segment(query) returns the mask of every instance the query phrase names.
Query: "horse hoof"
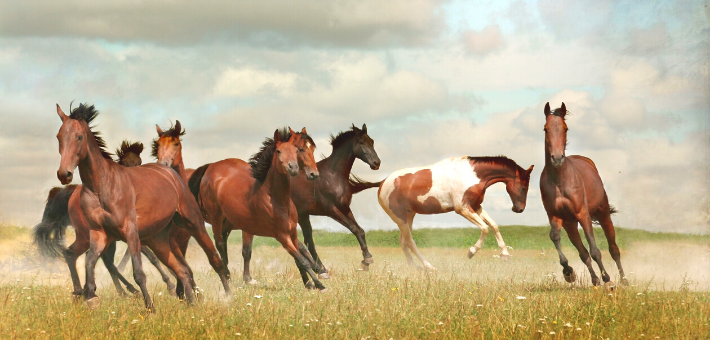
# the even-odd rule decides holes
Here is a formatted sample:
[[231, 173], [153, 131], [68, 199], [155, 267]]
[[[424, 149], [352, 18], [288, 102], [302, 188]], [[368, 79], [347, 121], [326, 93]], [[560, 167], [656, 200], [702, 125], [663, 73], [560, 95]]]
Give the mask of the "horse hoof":
[[305, 284], [305, 288], [309, 290], [314, 289], [315, 289], [315, 288], [314, 284], [310, 281], [309, 281]]
[[576, 274], [573, 270], [569, 275], [564, 275], [564, 279], [569, 283], [572, 283], [576, 281]]
[[510, 255], [508, 254], [502, 254], [501, 253], [500, 258], [507, 262], [508, 261], [510, 260]]
[[174, 296], [176, 296], [177, 295], [176, 290], [175, 288], [170, 288], [172, 289], [168, 289], [168, 291], [169, 295]]
[[623, 277], [620, 282], [620, 285], [624, 285], [625, 286], [629, 285], [629, 281], [628, 281], [627, 277]]
[[363, 259], [363, 263], [369, 264], [373, 264], [374, 262], [374, 261], [373, 257], [367, 257]]
[[614, 283], [611, 281], [609, 281], [604, 284], [604, 289], [607, 291], [614, 291], [616, 287]]
[[437, 269], [429, 264], [428, 264], [426, 265], [425, 265], [424, 269], [426, 270], [424, 271], [432, 272], [436, 272], [437, 270]]
[[360, 265], [359, 269], [363, 271], [368, 271], [369, 269], [369, 264], [366, 264], [364, 261], [360, 263]]
[[94, 297], [85, 301], [85, 303], [89, 310], [93, 310], [99, 307], [101, 303], [99, 298], [98, 297]]
[[475, 254], [476, 252], [476, 249], [473, 247], [472, 247], [470, 248], [469, 249], [467, 255], [470, 260]]
[[258, 281], [254, 279], [251, 279], [247, 281], [245, 279], [245, 283], [249, 285], [256, 285], [260, 283]]
[[323, 273], [318, 274], [318, 278], [321, 279], [329, 279], [331, 278], [329, 274], [330, 273], [325, 272]]
[[323, 288], [318, 291], [321, 293], [326, 293], [328, 292], [327, 288]]

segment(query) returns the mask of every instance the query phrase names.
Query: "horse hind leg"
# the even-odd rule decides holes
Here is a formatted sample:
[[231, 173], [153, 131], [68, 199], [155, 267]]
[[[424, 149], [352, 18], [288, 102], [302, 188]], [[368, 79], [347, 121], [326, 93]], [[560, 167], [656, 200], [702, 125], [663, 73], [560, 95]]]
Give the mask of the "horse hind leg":
[[564, 221], [564, 227], [570, 240], [578, 251], [580, 259], [587, 267], [590, 273], [592, 284], [596, 286], [600, 284], [600, 281], [594, 270], [592, 262], [593, 257], [591, 256], [589, 251], [587, 250], [582, 241], [581, 237], [577, 228], [577, 221], [574, 220], [570, 221]]
[[244, 282], [251, 285], [258, 284], [258, 281], [252, 278], [250, 274], [250, 264], [252, 253], [252, 244], [254, 235], [250, 234], [246, 232], [242, 231], [242, 245], [243, 267], [243, 278]]
[[456, 213], [458, 213], [465, 218], [470, 222], [480, 228], [481, 234], [478, 240], [473, 247], [469, 248], [468, 253], [468, 258], [470, 259], [481, 249], [489, 230], [488, 231], [488, 226], [481, 216], [474, 212], [471, 208], [467, 207], [463, 207]]
[[175, 255], [173, 248], [170, 244], [170, 240], [166, 239], [164, 235], [161, 235], [146, 242], [156, 257], [161, 261], [174, 273], [183, 289], [184, 294], [183, 296], [190, 305], [194, 302], [193, 288], [193, 284], [191, 276], [191, 272]]
[[[580, 214], [578, 217], [588, 243], [589, 248], [589, 252], [592, 258], [597, 264], [601, 272], [602, 279], [605, 283], [610, 282], [610, 277], [606, 271], [603, 265], [601, 252], [596, 244], [595, 237], [592, 224], [591, 216], [587, 213], [588, 214]], [[597, 278], [597, 282], [595, 285], [599, 283]]]
[[309, 278], [313, 281], [315, 288], [325, 292], [326, 288], [319, 280], [316, 273], [314, 272], [308, 259], [302, 255], [298, 248], [297, 244], [300, 243], [296, 236], [287, 236], [279, 240], [284, 248], [285, 248], [294, 259], [304, 282], [305, 287], [309, 289], [312, 288]]
[[118, 294], [121, 296], [125, 296], [127, 295], [122, 287], [121, 283], [124, 284], [131, 294], [135, 294], [139, 291], [129, 282], [123, 276], [118, 270], [114, 263], [115, 254], [116, 250], [116, 242], [115, 240], [109, 244], [104, 252], [101, 256], [101, 258], [111, 277]]
[[621, 264], [620, 257], [620, 250], [616, 242], [615, 233], [615, 229], [612, 221], [610, 216], [610, 212], [607, 208], [606, 211], [601, 212], [597, 214], [597, 218], [605, 234], [606, 238], [608, 242], [609, 250], [611, 256], [616, 263], [622, 283], [627, 284], [628, 282]]
[[171, 281], [169, 275], [165, 271], [162, 266], [158, 257], [153, 253], [149, 247], [145, 246], [141, 246], [141, 251], [146, 258], [151, 262], [158, 271], [162, 279], [166, 285], [168, 290], [171, 295], [175, 295], [175, 291], [176, 287]]
[[[405, 239], [406, 244], [409, 249], [414, 253], [424, 266], [426, 270], [432, 271], [436, 271], [436, 268], [431, 265], [423, 256], [418, 249], [412, 235], [412, 231], [413, 219], [416, 213], [409, 213], [407, 217], [407, 223], [404, 227], [407, 231]], [[402, 242], [402, 234], [400, 237], [400, 242]], [[402, 230], [402, 227], [399, 229]]]

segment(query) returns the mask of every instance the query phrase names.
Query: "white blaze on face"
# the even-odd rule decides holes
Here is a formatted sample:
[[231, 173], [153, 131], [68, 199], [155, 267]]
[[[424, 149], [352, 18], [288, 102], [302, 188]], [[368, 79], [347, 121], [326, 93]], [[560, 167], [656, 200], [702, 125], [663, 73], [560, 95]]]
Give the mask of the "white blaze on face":
[[311, 147], [311, 143], [310, 142], [306, 142], [306, 147], [310, 149]]

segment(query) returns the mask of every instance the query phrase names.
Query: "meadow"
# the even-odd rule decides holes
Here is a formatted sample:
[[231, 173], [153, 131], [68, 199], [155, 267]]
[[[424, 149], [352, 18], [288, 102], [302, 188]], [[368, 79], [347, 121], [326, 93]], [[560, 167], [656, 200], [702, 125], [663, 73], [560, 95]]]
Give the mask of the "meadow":
[[[118, 339], [194, 338], [399, 339], [427, 338], [506, 339], [702, 339], [710, 337], [710, 236], [648, 233], [636, 230], [618, 229], [618, 238], [629, 283], [612, 291], [590, 286], [589, 274], [564, 236], [564, 251], [578, 275], [577, 283], [569, 284], [562, 279], [557, 254], [547, 236], [548, 228], [513, 226], [504, 226], [500, 229], [511, 249], [512, 258], [507, 263], [498, 258], [494, 239], [489, 237], [483, 250], [470, 260], [466, 258], [466, 249], [478, 239], [479, 231], [471, 228], [453, 229], [415, 229], [414, 236], [423, 254], [439, 270], [430, 272], [407, 266], [395, 231], [372, 231], [366, 235], [376, 262], [367, 271], [358, 270], [361, 254], [352, 235], [317, 231], [314, 237], [332, 278], [324, 281], [327, 292], [306, 291], [291, 257], [271, 240], [257, 237], [252, 262], [252, 275], [260, 284], [246, 285], [241, 282], [241, 247], [238, 232], [229, 239], [233, 294], [227, 298], [221, 290], [217, 276], [209, 267], [199, 247], [191, 245], [187, 255], [198, 285], [203, 291], [200, 300], [192, 307], [170, 295], [154, 269], [149, 268], [149, 287], [157, 309], [156, 314], [147, 314], [140, 299], [117, 295], [102, 264], [98, 264], [100, 307], [92, 311], [72, 299], [68, 271], [63, 261], [39, 259], [32, 247], [27, 229], [0, 225], [0, 338], [75, 339], [95, 338]], [[608, 252], [604, 252], [605, 267], [612, 273], [617, 273]], [[600, 230], [596, 230], [600, 248], [607, 250]], [[130, 266], [123, 273], [130, 276]]]

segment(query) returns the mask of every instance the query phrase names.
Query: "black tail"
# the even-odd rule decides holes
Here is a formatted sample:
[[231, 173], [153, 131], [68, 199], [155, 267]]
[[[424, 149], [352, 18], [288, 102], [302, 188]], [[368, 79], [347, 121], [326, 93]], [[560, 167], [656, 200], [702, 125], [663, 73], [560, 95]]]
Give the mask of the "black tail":
[[[619, 212], [614, 206], [610, 205], [609, 206], [609, 214], [611, 215], [615, 214]], [[596, 216], [592, 216], [591, 218], [593, 224], [600, 225], [600, 223], [597, 217]]]
[[34, 243], [39, 247], [41, 254], [48, 257], [61, 257], [66, 249], [63, 243], [66, 229], [71, 223], [68, 212], [68, 203], [70, 198], [79, 185], [70, 185], [65, 187], [55, 187], [50, 190], [43, 214], [42, 221], [34, 227], [33, 232]]
[[190, 177], [188, 181], [188, 186], [193, 195], [198, 203], [200, 202], [199, 198], [200, 188], [201, 182], [205, 173], [207, 169], [211, 163], [208, 163], [196, 169]]
[[357, 193], [370, 188], [379, 187], [384, 180], [379, 182], [368, 182], [364, 180], [353, 174], [350, 175], [349, 181], [349, 185], [353, 194]]

